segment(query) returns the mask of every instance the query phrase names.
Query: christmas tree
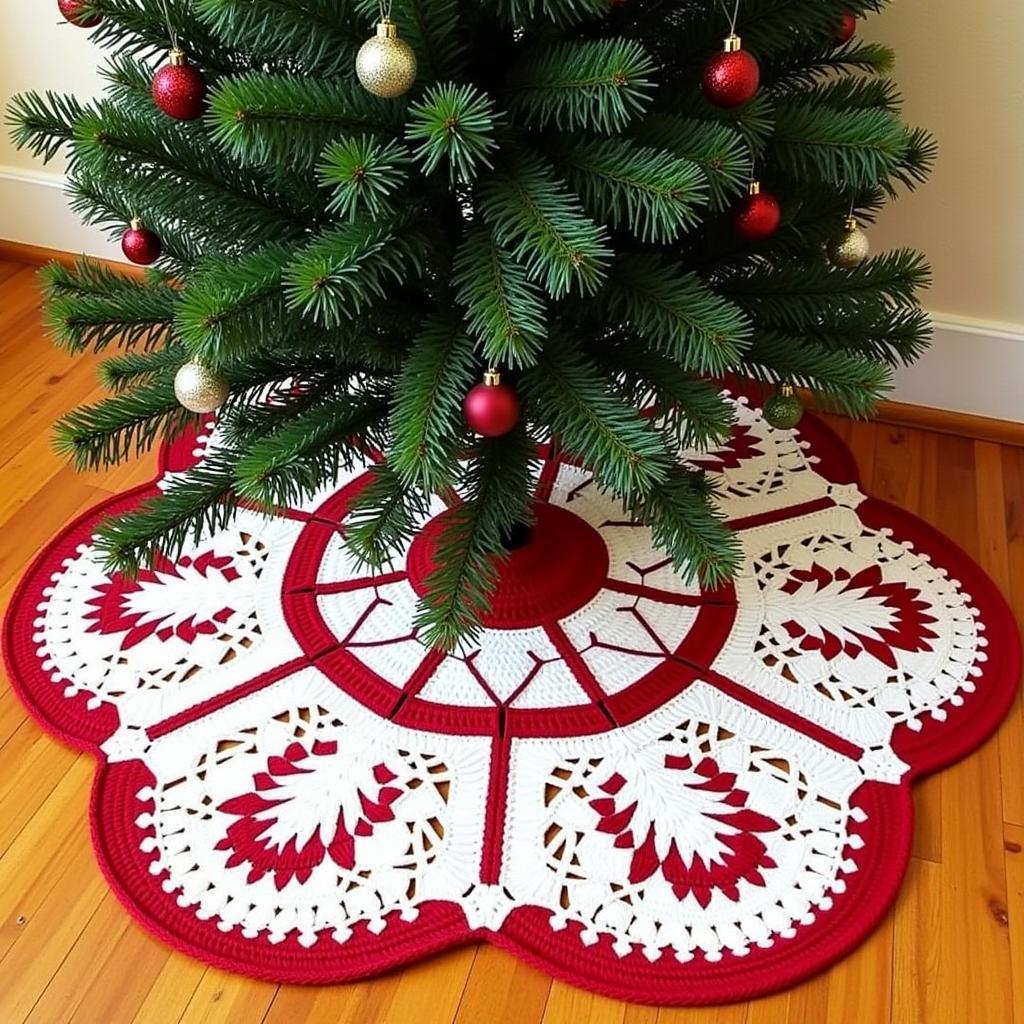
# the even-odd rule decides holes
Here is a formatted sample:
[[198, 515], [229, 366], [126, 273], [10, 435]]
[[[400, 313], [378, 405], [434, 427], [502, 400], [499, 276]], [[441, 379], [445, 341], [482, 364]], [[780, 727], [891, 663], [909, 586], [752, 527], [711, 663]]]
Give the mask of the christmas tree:
[[777, 389], [768, 416], [783, 427], [798, 419], [797, 385], [851, 415], [866, 415], [889, 384], [892, 366], [915, 359], [927, 342], [928, 324], [914, 296], [929, 274], [920, 256], [904, 249], [869, 258], [863, 228], [887, 199], [925, 178], [935, 148], [928, 134], [902, 123], [888, 48], [856, 40], [854, 19], [883, 7], [883, 0], [747, 0], [732, 9], [704, 0], [402, 0], [380, 6], [363, 0], [59, 0], [64, 17], [109, 50], [106, 97], [90, 104], [55, 94], [17, 96], [8, 111], [15, 140], [45, 159], [67, 153], [71, 202], [86, 222], [106, 226], [134, 262], [154, 265], [142, 277], [119, 274], [94, 261], [44, 270], [50, 329], [70, 352], [108, 351], [101, 372], [113, 395], [64, 418], [57, 441], [79, 467], [107, 466], [186, 430], [198, 415], [219, 409], [219, 444], [156, 499], [104, 525], [99, 539], [111, 566], [127, 572], [228, 520], [238, 502], [268, 508], [301, 501], [374, 452], [384, 453], [345, 524], [345, 542], [359, 561], [381, 567], [417, 530], [433, 495], [458, 493], [418, 621], [422, 641], [447, 649], [473, 636], [501, 570], [503, 553], [530, 523], [539, 444], [549, 443], [588, 466], [683, 572], [712, 585], [733, 573], [737, 554], [706, 477], [680, 463], [679, 451], [721, 442], [730, 433], [733, 406], [721, 395], [722, 379], [753, 379]]

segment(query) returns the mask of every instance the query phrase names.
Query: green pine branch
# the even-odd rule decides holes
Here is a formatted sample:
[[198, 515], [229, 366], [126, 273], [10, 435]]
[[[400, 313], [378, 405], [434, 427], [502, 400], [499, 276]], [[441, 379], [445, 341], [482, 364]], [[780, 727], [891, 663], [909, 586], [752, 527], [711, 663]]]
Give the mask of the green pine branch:
[[75, 127], [87, 108], [74, 97], [56, 93], [49, 90], [42, 94], [31, 92], [14, 95], [7, 107], [5, 120], [16, 148], [27, 150], [45, 163], [50, 162], [63, 147], [70, 145], [75, 135]]
[[102, 521], [94, 533], [96, 548], [103, 557], [105, 571], [136, 575], [143, 566], [150, 565], [169, 552], [180, 553], [189, 542], [198, 543], [202, 538], [225, 528], [231, 523], [238, 503], [232, 487], [232, 460], [237, 453], [220, 449], [216, 454], [208, 455], [196, 466], [173, 478], [163, 493], [145, 501], [133, 511]]
[[671, 460], [662, 438], [647, 419], [617, 396], [605, 377], [566, 339], [550, 338], [536, 365], [523, 373], [522, 387], [528, 406], [538, 419], [549, 425], [552, 433], [569, 453], [580, 458], [600, 483], [621, 495], [643, 494], [666, 477]]
[[221, 79], [211, 91], [207, 118], [214, 141], [239, 162], [250, 165], [309, 169], [315, 165], [322, 150], [335, 140], [359, 133], [381, 135], [383, 143], [400, 134], [405, 111], [404, 102], [378, 99], [356, 82], [342, 79], [321, 79], [298, 75], [252, 72], [244, 75]]
[[751, 155], [740, 132], [726, 124], [658, 113], [649, 115], [635, 130], [635, 137], [643, 145], [668, 152], [699, 167], [702, 171], [713, 207], [718, 210], [733, 201], [751, 178]]
[[524, 367], [534, 364], [547, 333], [546, 311], [542, 295], [528, 278], [526, 272], [483, 226], [476, 226], [468, 232], [454, 260], [452, 283], [457, 301], [465, 308], [467, 327], [470, 333], [480, 344], [488, 363], [495, 366]]
[[663, 479], [642, 494], [627, 498], [625, 505], [633, 518], [648, 525], [655, 545], [669, 554], [676, 572], [687, 582], [699, 581], [703, 586], [711, 588], [726, 583], [736, 575], [741, 563], [741, 549], [738, 541], [725, 524], [724, 517], [714, 504], [715, 491], [707, 475], [674, 464]]
[[591, 346], [590, 350], [608, 379], [614, 381], [616, 389], [629, 404], [649, 412], [684, 449], [700, 449], [723, 442], [731, 432], [735, 417], [734, 406], [724, 397], [718, 384], [684, 370], [675, 360], [648, 349], [642, 339], [625, 333]]
[[430, 574], [415, 623], [422, 643], [447, 651], [472, 643], [479, 635], [482, 617], [489, 608], [488, 600], [497, 583], [504, 551], [502, 542], [516, 524], [532, 522], [530, 503], [533, 464], [536, 460], [536, 447], [521, 426], [503, 437], [482, 439], [475, 450], [462, 481], [465, 499], [451, 510], [434, 555], [437, 568]]
[[292, 249], [279, 245], [270, 245], [240, 258], [208, 259], [191, 277], [179, 302], [175, 319], [175, 331], [193, 354], [215, 365], [222, 364], [235, 356], [241, 360], [256, 347], [263, 347], [285, 332], [286, 314], [284, 299], [283, 274], [293, 255]]
[[407, 180], [410, 160], [408, 151], [396, 140], [384, 140], [367, 134], [339, 140], [329, 145], [324, 153], [318, 169], [320, 184], [333, 190], [328, 209], [344, 220], [350, 220], [360, 213], [376, 215], [392, 210], [390, 199]]
[[857, 353], [837, 351], [806, 338], [772, 332], [764, 332], [757, 335], [738, 368], [738, 372], [753, 379], [772, 384], [787, 383], [807, 388], [847, 415], [864, 418], [872, 413], [877, 402], [892, 388], [892, 370], [886, 363]]
[[481, 168], [493, 168], [490, 158], [498, 145], [494, 135], [496, 120], [493, 100], [470, 84], [443, 83], [430, 88], [421, 100], [410, 107], [406, 135], [409, 143], [418, 143], [412, 154], [428, 175], [443, 163], [447, 165], [451, 182], [468, 182], [474, 179]]
[[703, 173], [697, 165], [663, 150], [639, 146], [627, 139], [591, 140], [570, 135], [548, 147], [548, 153], [565, 172], [570, 185], [580, 197], [586, 210], [597, 220], [632, 233], [642, 241], [669, 243], [697, 222], [697, 210], [707, 202], [708, 194]]
[[429, 513], [429, 500], [417, 487], [405, 483], [389, 463], [378, 463], [370, 471], [370, 481], [360, 492], [345, 519], [344, 536], [346, 546], [358, 565], [380, 570], [409, 546]]
[[586, 216], [577, 197], [556, 176], [548, 164], [534, 154], [522, 154], [515, 162], [482, 182], [478, 192], [480, 214], [491, 227], [496, 242], [522, 263], [531, 279], [542, 285], [553, 298], [563, 297], [574, 289], [586, 294], [594, 292], [604, 277], [610, 253], [604, 229]]
[[238, 495], [267, 506], [293, 506], [308, 498], [323, 486], [337, 483], [340, 475], [365, 462], [367, 448], [383, 444], [382, 427], [386, 419], [388, 408], [386, 399], [378, 394], [356, 392], [317, 404], [284, 421], [273, 430], [250, 442], [234, 468], [235, 490]]
[[170, 346], [150, 351], [129, 351], [108, 357], [102, 361], [98, 369], [98, 377], [103, 386], [114, 393], [122, 392], [152, 383], [156, 378], [175, 372], [186, 361], [187, 357], [178, 346]]
[[461, 410], [463, 397], [476, 382], [479, 366], [472, 341], [454, 320], [437, 315], [423, 325], [410, 350], [396, 385], [390, 423], [391, 443], [389, 461], [403, 484], [417, 486], [425, 493], [441, 492], [454, 481], [456, 457], [465, 433]]
[[884, 183], [898, 171], [907, 154], [908, 140], [903, 126], [896, 115], [884, 109], [860, 108], [836, 109], [807, 98], [787, 98], [777, 105], [775, 133], [771, 145], [773, 159], [794, 179], [843, 184], [846, 188], [858, 188]]
[[837, 269], [821, 258], [773, 266], [766, 264], [755, 269], [732, 273], [718, 281], [718, 288], [746, 310], [757, 324], [799, 332], [813, 333], [825, 314], [834, 319], [855, 314], [865, 309], [875, 310], [891, 305], [916, 305], [916, 292], [930, 283], [930, 270], [920, 255], [910, 250], [901, 249], [885, 253], [851, 269]]
[[737, 361], [750, 336], [750, 322], [738, 306], [714, 292], [702, 279], [652, 253], [621, 256], [616, 262], [602, 295], [612, 315], [625, 322], [655, 350], [667, 355], [688, 370], [714, 374], [724, 373]]
[[176, 399], [173, 386], [173, 373], [160, 373], [146, 383], [130, 391], [112, 396], [92, 405], [82, 406], [65, 415], [56, 426], [55, 447], [59, 454], [69, 457], [77, 469], [94, 469], [114, 465], [129, 457], [147, 453], [156, 441], [176, 437], [194, 418]]
[[407, 277], [421, 273], [428, 248], [425, 236], [411, 225], [409, 216], [360, 217], [324, 233], [294, 255], [284, 270], [283, 280], [288, 306], [320, 324], [331, 327], [356, 316], [372, 302], [387, 297], [388, 286], [401, 284]]
[[89, 349], [99, 351], [112, 344], [128, 347], [152, 348], [169, 340], [178, 292], [161, 280], [142, 280], [119, 274], [94, 261], [83, 258], [71, 269], [52, 262], [40, 274], [46, 301], [43, 322], [59, 346], [76, 353]]
[[586, 130], [604, 133], [619, 132], [649, 107], [654, 87], [654, 65], [638, 42], [622, 39], [609, 39], [548, 45], [539, 48], [510, 70], [508, 77], [508, 101], [512, 110], [528, 124], [541, 128], [552, 126], [562, 130]]
[[371, 25], [357, 17], [354, 5], [345, 0], [260, 0], [259, 5], [247, 0], [193, 0], [192, 5], [199, 22], [219, 39], [232, 40], [251, 55], [252, 66], [259, 68], [266, 63], [274, 65], [286, 62], [303, 68], [311, 75], [326, 77], [349, 72], [359, 45], [370, 35]]

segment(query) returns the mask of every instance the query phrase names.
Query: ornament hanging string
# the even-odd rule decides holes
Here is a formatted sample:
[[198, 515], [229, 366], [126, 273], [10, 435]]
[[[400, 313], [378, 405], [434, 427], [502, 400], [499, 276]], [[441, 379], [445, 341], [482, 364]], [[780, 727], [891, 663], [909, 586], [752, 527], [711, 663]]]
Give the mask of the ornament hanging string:
[[735, 0], [731, 15], [727, 7], [725, 0], [718, 0], [718, 4], [729, 23], [729, 35], [735, 35], [736, 24], [738, 19], [738, 13], [740, 0]]
[[392, 0], [378, 0], [379, 18], [380, 21], [385, 21], [390, 20], [392, 7]]
[[167, 0], [161, 0], [160, 4], [163, 11], [165, 21], [172, 49], [176, 50], [179, 49], [177, 34], [172, 22], [169, 12]]

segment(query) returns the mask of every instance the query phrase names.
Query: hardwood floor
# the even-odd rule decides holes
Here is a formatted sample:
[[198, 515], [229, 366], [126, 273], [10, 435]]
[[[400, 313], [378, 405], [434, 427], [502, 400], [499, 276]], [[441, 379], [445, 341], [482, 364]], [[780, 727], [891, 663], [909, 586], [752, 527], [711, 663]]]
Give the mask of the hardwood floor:
[[[134, 925], [100, 877], [89, 846], [87, 814], [93, 762], [40, 733], [3, 681], [0, 697], [0, 1016], [2, 1024], [229, 1022], [233, 1024], [686, 1024], [999, 1024], [1024, 1021], [1024, 722], [1019, 701], [998, 734], [974, 755], [917, 786], [915, 853], [898, 901], [870, 940], [832, 970], [791, 990], [746, 1004], [706, 1009], [659, 1009], [617, 1003], [554, 981], [490, 946], [468, 946], [365, 983], [318, 989], [258, 983], [211, 969], [170, 951]], [[60, 412], [99, 395], [91, 359], [71, 359], [50, 347], [41, 330], [33, 269], [0, 261], [0, 373], [6, 398], [0, 409], [0, 595], [5, 603], [28, 559], [66, 520], [99, 499], [152, 476], [150, 462], [105, 473], [77, 474], [51, 453], [49, 430]], [[1024, 618], [1024, 449], [911, 429], [834, 420], [858, 460], [865, 490], [917, 513], [957, 541], [983, 565]]]

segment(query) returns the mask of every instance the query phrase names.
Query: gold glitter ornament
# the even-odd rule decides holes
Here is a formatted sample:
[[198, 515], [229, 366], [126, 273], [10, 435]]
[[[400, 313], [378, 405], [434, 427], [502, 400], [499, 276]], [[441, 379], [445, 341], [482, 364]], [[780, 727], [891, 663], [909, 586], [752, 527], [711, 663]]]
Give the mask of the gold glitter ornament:
[[376, 27], [376, 35], [365, 42], [358, 51], [356, 62], [356, 72], [362, 86], [373, 94], [383, 98], [395, 98], [407, 92], [415, 82], [417, 70], [416, 55], [410, 45], [399, 37], [397, 24], [388, 17], [383, 17]]
[[844, 269], [851, 269], [857, 267], [866, 260], [870, 252], [870, 243], [868, 237], [858, 224], [855, 218], [851, 216], [846, 219], [842, 232], [829, 240], [827, 247], [828, 258], [834, 266]]
[[202, 363], [192, 359], [180, 367], [175, 376], [174, 387], [176, 398], [183, 407], [195, 413], [210, 413], [219, 408], [227, 398], [229, 391], [229, 383], [223, 375]]

